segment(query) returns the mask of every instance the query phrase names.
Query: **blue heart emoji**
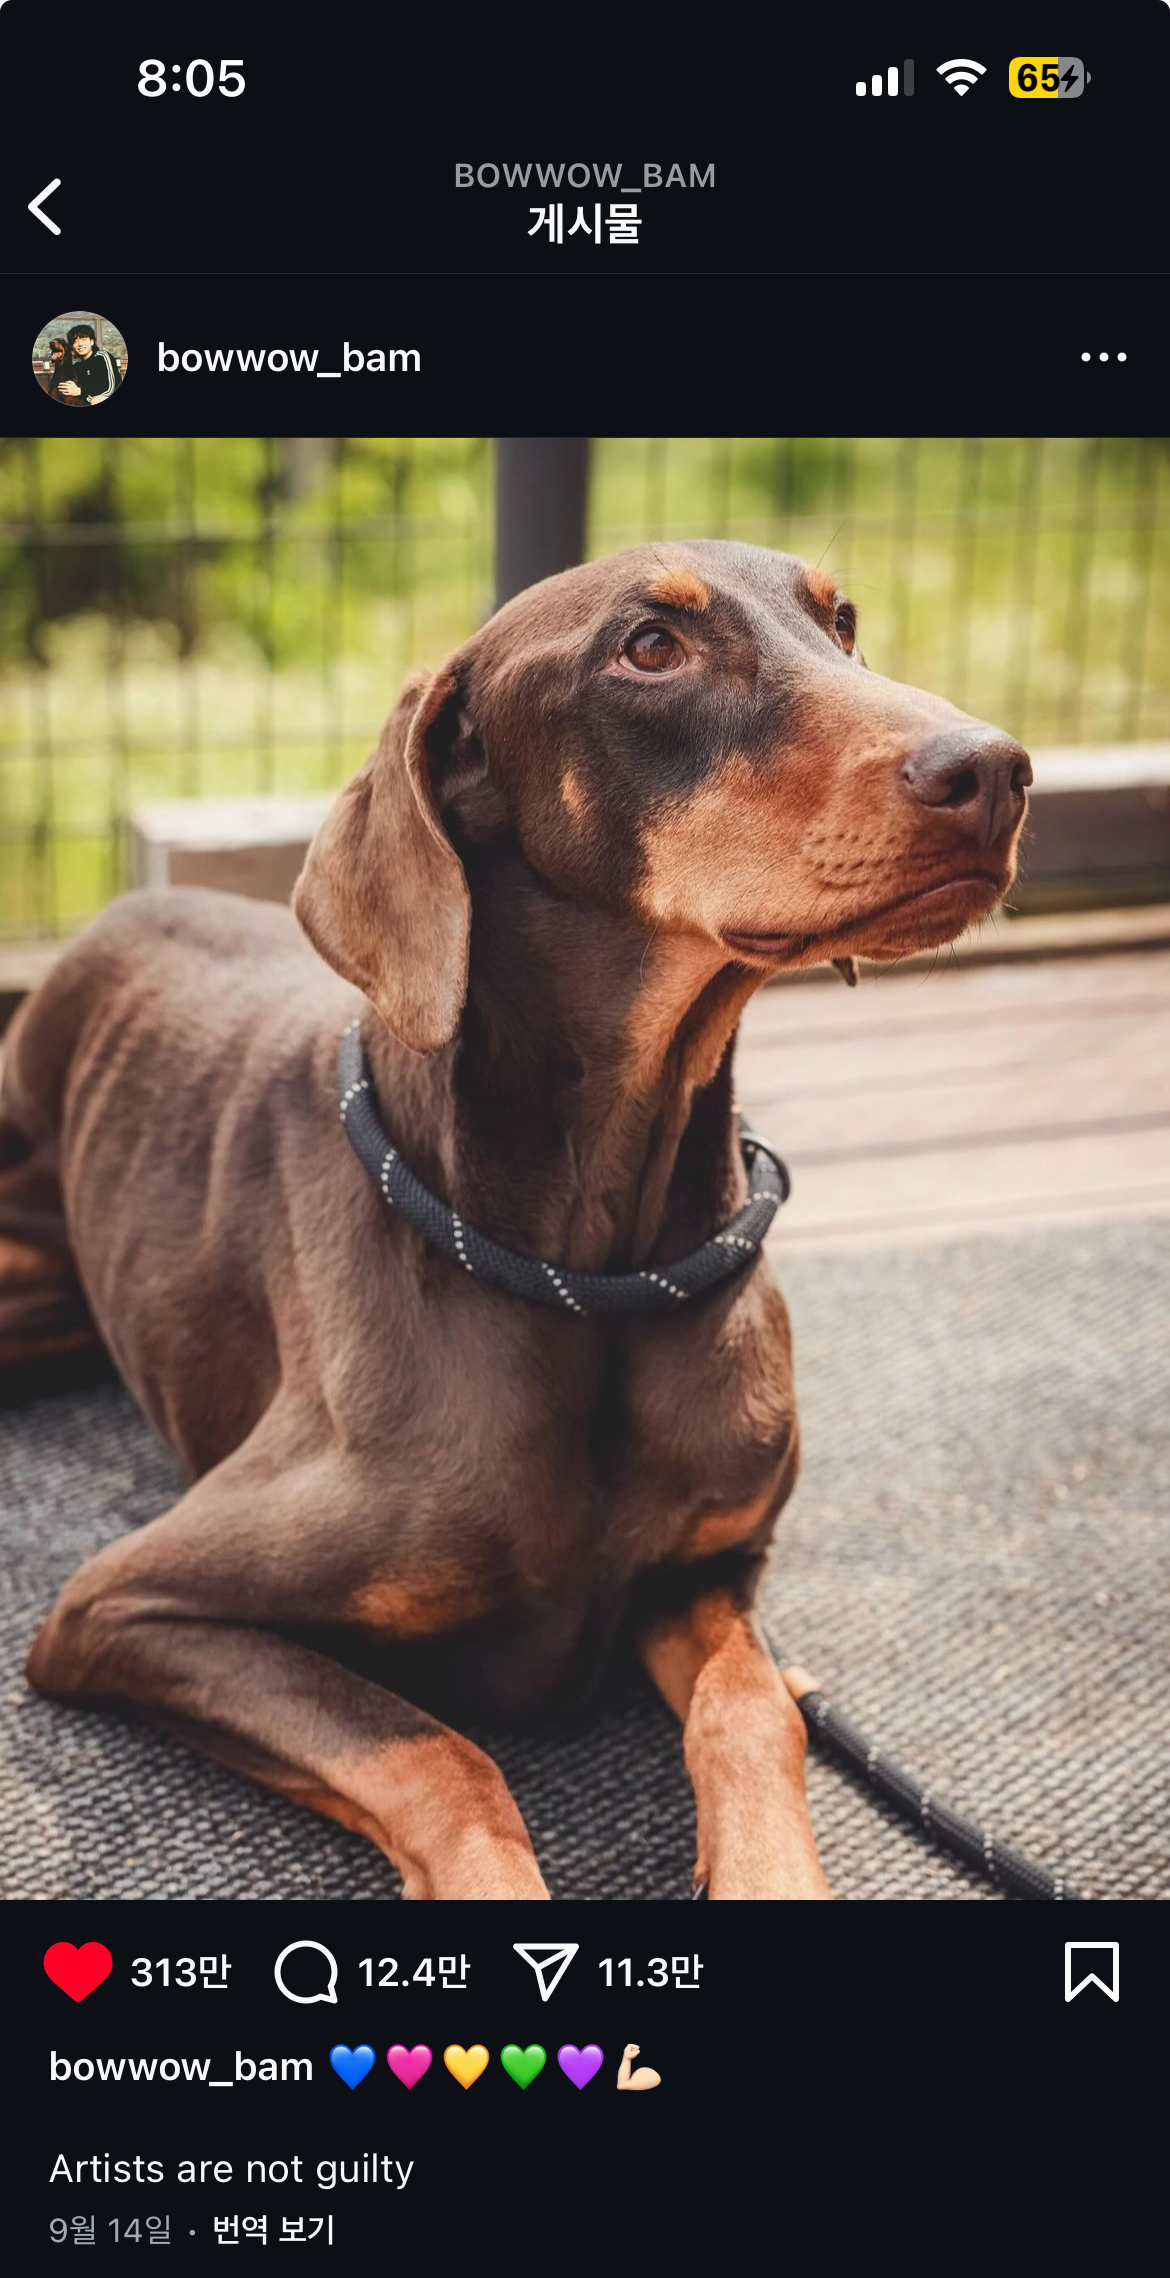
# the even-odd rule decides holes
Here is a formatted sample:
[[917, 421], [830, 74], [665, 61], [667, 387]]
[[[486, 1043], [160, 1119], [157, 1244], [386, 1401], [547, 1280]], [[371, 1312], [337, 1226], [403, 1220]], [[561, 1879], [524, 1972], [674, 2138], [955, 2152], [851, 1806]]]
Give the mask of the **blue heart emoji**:
[[366, 2043], [351, 2050], [346, 2044], [337, 2044], [330, 2050], [330, 2061], [334, 2069], [352, 2090], [369, 2074], [375, 2062], [375, 2051]]

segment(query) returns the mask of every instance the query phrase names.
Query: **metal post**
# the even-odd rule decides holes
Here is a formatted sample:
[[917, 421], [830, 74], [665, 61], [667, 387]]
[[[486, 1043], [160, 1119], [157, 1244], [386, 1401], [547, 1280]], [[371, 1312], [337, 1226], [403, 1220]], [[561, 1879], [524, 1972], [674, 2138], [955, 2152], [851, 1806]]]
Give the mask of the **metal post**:
[[584, 553], [589, 451], [589, 439], [577, 437], [528, 437], [496, 439], [497, 475], [495, 597], [497, 607], [530, 584], [580, 561]]

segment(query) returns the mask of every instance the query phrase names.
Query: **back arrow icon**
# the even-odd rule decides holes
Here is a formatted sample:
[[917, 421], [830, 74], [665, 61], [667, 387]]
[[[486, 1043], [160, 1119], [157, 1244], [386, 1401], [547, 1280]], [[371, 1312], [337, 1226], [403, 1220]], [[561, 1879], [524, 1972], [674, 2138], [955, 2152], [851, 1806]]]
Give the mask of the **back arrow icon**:
[[59, 226], [45, 213], [41, 210], [44, 200], [61, 186], [61, 178], [53, 178], [29, 204], [28, 209], [42, 224], [54, 234], [61, 234]]

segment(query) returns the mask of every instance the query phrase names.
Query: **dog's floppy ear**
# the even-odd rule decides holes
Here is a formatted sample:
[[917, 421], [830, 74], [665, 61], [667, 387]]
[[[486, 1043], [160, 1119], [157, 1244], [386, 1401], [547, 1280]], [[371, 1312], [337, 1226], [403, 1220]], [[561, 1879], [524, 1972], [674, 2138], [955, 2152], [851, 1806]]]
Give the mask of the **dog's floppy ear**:
[[471, 902], [463, 868], [443, 828], [437, 796], [437, 778], [460, 740], [459, 684], [450, 665], [428, 679], [410, 679], [374, 753], [338, 797], [315, 836], [293, 894], [294, 914], [319, 954], [345, 978], [366, 993], [393, 1034], [416, 1053], [433, 1052], [451, 1039], [466, 995]]

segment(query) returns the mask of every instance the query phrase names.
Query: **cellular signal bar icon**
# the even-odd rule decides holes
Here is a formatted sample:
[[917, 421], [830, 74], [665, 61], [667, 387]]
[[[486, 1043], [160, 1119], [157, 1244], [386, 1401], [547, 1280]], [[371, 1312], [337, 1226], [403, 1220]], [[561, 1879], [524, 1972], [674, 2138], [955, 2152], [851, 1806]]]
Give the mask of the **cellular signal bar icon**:
[[884, 73], [873, 73], [868, 89], [865, 79], [859, 79], [855, 84], [855, 94], [862, 98], [870, 90], [875, 97], [882, 95], [883, 90], [891, 96], [897, 96], [900, 92], [912, 97], [914, 91], [914, 59], [907, 59], [901, 65], [901, 85], [898, 65], [890, 65]]

